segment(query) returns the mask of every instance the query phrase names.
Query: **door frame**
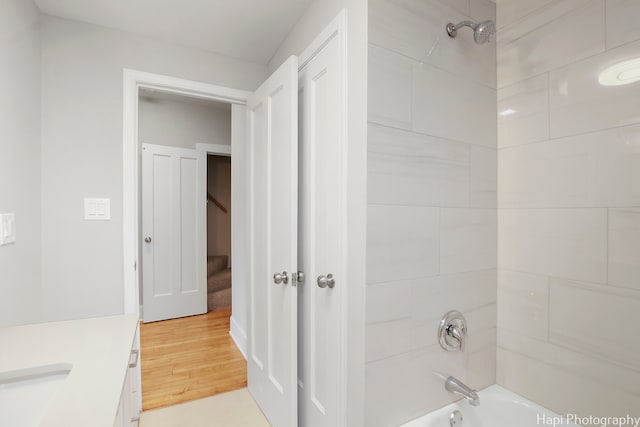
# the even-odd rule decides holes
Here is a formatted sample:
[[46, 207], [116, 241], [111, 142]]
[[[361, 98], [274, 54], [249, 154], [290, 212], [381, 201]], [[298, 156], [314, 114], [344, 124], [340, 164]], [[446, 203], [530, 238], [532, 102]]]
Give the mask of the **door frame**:
[[247, 254], [247, 237], [244, 233], [248, 227], [246, 214], [249, 198], [246, 177], [248, 171], [247, 162], [244, 146], [244, 129], [246, 113], [245, 105], [232, 105], [231, 120], [232, 135], [231, 145], [196, 143], [196, 151], [204, 154], [205, 165], [201, 165], [201, 171], [205, 175], [199, 179], [206, 184], [208, 169], [208, 154], [231, 158], [231, 233], [232, 237], [231, 246], [232, 296], [232, 308], [229, 334], [246, 360], [247, 337], [248, 305], [246, 275], [245, 270], [249, 260]]
[[124, 68], [123, 73], [123, 197], [122, 204], [123, 218], [123, 313], [140, 313], [138, 270], [139, 262], [138, 255], [139, 245], [138, 208], [139, 186], [138, 113], [138, 97], [140, 88], [151, 89], [174, 94], [212, 100], [242, 106], [246, 105], [246, 101], [251, 92], [163, 75]]

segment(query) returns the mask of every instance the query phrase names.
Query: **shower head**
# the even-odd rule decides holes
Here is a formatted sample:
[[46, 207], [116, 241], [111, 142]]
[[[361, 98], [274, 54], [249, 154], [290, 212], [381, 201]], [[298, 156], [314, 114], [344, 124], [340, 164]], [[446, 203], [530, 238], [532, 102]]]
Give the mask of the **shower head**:
[[478, 23], [471, 21], [463, 21], [457, 24], [450, 23], [446, 25], [447, 32], [450, 37], [455, 38], [457, 34], [458, 29], [465, 26], [471, 28], [474, 32], [474, 41], [478, 44], [482, 44], [488, 42], [495, 33], [496, 29], [495, 22], [488, 20]]
[[488, 20], [478, 24], [474, 31], [474, 39], [476, 43], [481, 44], [485, 43], [490, 41], [492, 36], [494, 36], [496, 32], [496, 26], [494, 22], [490, 20]]

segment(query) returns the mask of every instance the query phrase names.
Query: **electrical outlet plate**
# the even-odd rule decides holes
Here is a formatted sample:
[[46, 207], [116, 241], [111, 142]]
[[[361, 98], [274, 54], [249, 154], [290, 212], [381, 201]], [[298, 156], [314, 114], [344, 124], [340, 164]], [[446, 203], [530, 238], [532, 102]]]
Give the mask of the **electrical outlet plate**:
[[16, 242], [15, 221], [15, 214], [11, 213], [5, 214], [0, 214], [0, 246], [5, 245]]

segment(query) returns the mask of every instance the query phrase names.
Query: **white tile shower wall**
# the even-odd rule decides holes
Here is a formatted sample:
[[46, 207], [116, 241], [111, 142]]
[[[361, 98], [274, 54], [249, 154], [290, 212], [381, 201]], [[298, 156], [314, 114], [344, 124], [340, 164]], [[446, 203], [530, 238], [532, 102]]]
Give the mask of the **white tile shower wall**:
[[640, 86], [636, 84], [617, 86], [605, 86], [600, 84], [598, 80], [598, 74], [606, 68], [619, 62], [630, 59], [636, 59], [640, 50], [640, 40], [569, 65], [550, 72], [550, 137], [559, 137], [628, 125], [640, 122]]
[[499, 264], [497, 382], [559, 413], [604, 416], [640, 416], [640, 342], [636, 329], [640, 307], [640, 83], [616, 87], [599, 85], [598, 74], [605, 68], [620, 61], [640, 57], [640, 30], [636, 24], [640, 2], [631, 0], [498, 0], [499, 35], [498, 40], [498, 112], [512, 111], [498, 118], [498, 260]]
[[[564, 346], [580, 352], [593, 354], [640, 372], [640, 341], [637, 337], [637, 326], [640, 322], [640, 291], [579, 282], [551, 277], [550, 282], [549, 315], [549, 339], [551, 343]], [[590, 328], [584, 328], [587, 323]], [[610, 325], [616, 325], [613, 329]]]
[[368, 283], [386, 282], [392, 280], [413, 278], [437, 275], [439, 266], [438, 262], [439, 242], [439, 209], [430, 207], [379, 205], [370, 205], [368, 209], [367, 256], [367, 279]]
[[490, 149], [478, 146], [469, 146], [469, 160], [470, 164], [469, 177], [470, 181], [469, 190], [469, 206], [474, 207], [495, 209], [497, 205], [497, 151], [494, 149]]
[[547, 276], [502, 270], [498, 275], [498, 323], [501, 329], [512, 331], [530, 338], [544, 341], [548, 340], [548, 314], [549, 280]]
[[[429, 206], [468, 206], [470, 186], [470, 162], [468, 145], [436, 137], [373, 124], [368, 126], [368, 203], [373, 204], [412, 205]], [[475, 179], [481, 180], [480, 174], [485, 171], [480, 158]], [[495, 182], [486, 184], [482, 187], [496, 190]]]
[[407, 58], [384, 49], [371, 46], [369, 50], [369, 69], [368, 114], [371, 122], [403, 129], [411, 129], [412, 99], [411, 95], [412, 83], [413, 61]]
[[640, 126], [636, 125], [533, 143], [501, 150], [499, 168], [501, 179], [499, 191], [501, 207], [508, 208], [565, 207], [577, 207], [640, 206], [640, 182], [637, 178], [640, 165]]
[[525, 16], [539, 9], [543, 8], [550, 3], [554, 2], [554, 0], [540, 0], [536, 1], [524, 0], [497, 0], [497, 23], [500, 30], [519, 20]]
[[499, 88], [590, 56], [602, 52], [604, 48], [604, 0], [556, 0], [541, 12], [551, 11], [554, 13], [533, 13], [508, 28], [504, 28], [498, 36], [499, 47], [497, 56]]
[[608, 49], [633, 41], [640, 39], [640, 25], [638, 25], [638, 18], [640, 15], [640, 3], [636, 0], [607, 0], [606, 5], [606, 46]]
[[495, 209], [475, 209], [447, 208], [441, 210], [440, 227], [440, 274], [481, 270], [495, 268], [497, 261], [497, 213]]
[[502, 269], [550, 275], [600, 283], [606, 282], [607, 270], [607, 209], [588, 209], [500, 209], [499, 214], [499, 245], [500, 256], [498, 265]]
[[498, 90], [498, 143], [500, 148], [545, 140], [549, 138], [548, 75], [544, 74], [517, 83]]
[[[497, 297], [497, 179], [496, 62], [495, 43], [476, 46], [468, 29], [461, 30], [457, 39], [450, 39], [445, 32], [446, 23], [469, 19], [495, 19], [495, 4], [488, 0], [369, 0], [369, 80], [368, 179], [367, 308], [366, 427], [395, 426], [445, 405], [457, 398], [444, 390], [442, 375], [454, 375], [478, 389], [495, 383]], [[450, 353], [439, 348], [436, 325], [443, 314], [452, 309], [462, 310], [469, 324], [467, 351]]]
[[609, 239], [608, 242], [608, 283], [612, 285], [630, 288], [640, 290], [640, 208], [613, 208], [609, 209], [608, 226]]
[[493, 148], [497, 148], [497, 128], [495, 112], [496, 106], [496, 93], [495, 89], [470, 81], [465, 78], [427, 64], [418, 64], [414, 67], [413, 80], [412, 127], [414, 131], [472, 144]]

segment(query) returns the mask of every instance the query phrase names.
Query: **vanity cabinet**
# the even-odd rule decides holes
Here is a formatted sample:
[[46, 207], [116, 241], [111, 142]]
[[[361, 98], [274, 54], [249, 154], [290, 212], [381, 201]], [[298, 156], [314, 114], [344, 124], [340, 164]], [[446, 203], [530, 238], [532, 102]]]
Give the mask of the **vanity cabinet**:
[[139, 323], [136, 331], [134, 341], [131, 350], [129, 362], [118, 409], [114, 424], [114, 427], [137, 427], [141, 410], [141, 395], [140, 354]]

